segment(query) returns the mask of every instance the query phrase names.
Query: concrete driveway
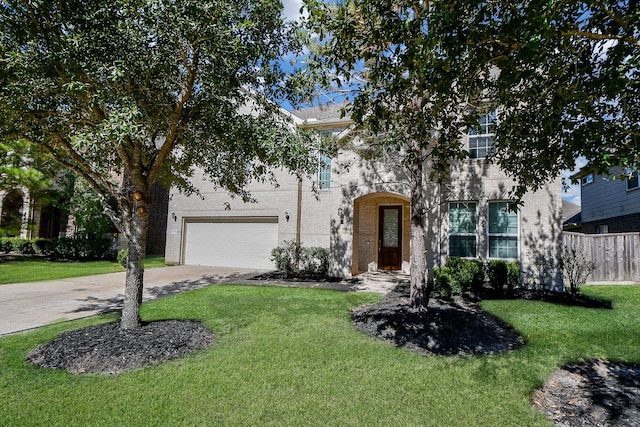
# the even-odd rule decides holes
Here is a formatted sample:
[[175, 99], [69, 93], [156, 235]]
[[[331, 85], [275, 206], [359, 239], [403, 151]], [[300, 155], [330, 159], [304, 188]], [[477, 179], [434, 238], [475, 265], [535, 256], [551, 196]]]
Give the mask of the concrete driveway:
[[[0, 285], [0, 336], [30, 329], [58, 321], [75, 319], [116, 310], [121, 308], [123, 299], [125, 272], [75, 278], [27, 283]], [[145, 284], [143, 297], [145, 301], [213, 284], [226, 282], [247, 283], [247, 279], [259, 272], [254, 270], [193, 266], [174, 266], [149, 269], [145, 271]]]

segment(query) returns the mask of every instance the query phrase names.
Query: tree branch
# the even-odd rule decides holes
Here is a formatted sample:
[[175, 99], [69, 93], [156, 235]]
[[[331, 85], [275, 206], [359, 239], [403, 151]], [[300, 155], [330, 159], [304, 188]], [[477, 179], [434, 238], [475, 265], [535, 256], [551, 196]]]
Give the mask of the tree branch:
[[186, 103], [192, 95], [194, 84], [198, 71], [200, 52], [196, 45], [191, 47], [194, 49], [192, 63], [188, 63], [187, 55], [183, 48], [182, 54], [185, 67], [188, 73], [184, 88], [179, 96], [171, 116], [170, 128], [163, 144], [152, 161], [147, 179], [149, 184], [154, 183], [167, 158], [171, 152], [175, 144], [179, 139], [180, 128], [184, 125], [186, 125], [186, 121], [181, 117]]

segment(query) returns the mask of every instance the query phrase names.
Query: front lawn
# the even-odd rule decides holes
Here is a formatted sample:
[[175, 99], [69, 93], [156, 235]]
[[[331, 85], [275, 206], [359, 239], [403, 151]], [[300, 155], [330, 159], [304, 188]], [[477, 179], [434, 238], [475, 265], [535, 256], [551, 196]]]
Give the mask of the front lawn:
[[185, 358], [115, 376], [89, 375], [75, 377], [65, 372], [35, 367], [23, 361], [27, 352], [65, 330], [115, 320], [113, 315], [51, 325], [34, 331], [0, 339], [0, 418], [4, 425], [220, 425], [413, 426], [548, 425], [548, 421], [530, 406], [531, 395], [549, 374], [567, 362], [602, 357], [640, 363], [640, 287], [585, 287], [589, 295], [612, 300], [614, 310], [569, 307], [521, 300], [485, 301], [482, 306], [511, 324], [525, 337], [527, 344], [518, 351], [497, 356], [465, 357], [423, 356], [403, 348], [396, 348], [355, 331], [350, 322], [351, 308], [379, 300], [379, 295], [308, 289], [231, 286], [213, 286], [143, 304], [142, 313], [144, 320], [183, 318], [200, 320], [218, 335], [214, 346]]
[[[41, 258], [14, 257], [10, 260], [3, 260], [0, 264], [0, 284], [19, 283], [60, 279], [107, 273], [120, 272], [124, 271], [123, 267], [115, 261], [108, 261], [104, 260], [96, 261], [51, 261]], [[151, 268], [165, 266], [164, 257], [160, 256], [148, 256], [145, 261], [145, 268]]]

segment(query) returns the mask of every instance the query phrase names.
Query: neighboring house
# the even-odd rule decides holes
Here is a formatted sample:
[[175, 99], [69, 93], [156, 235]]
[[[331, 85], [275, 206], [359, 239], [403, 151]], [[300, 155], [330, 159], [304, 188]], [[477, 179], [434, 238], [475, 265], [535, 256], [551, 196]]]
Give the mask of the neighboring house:
[[[39, 191], [37, 195], [30, 194], [28, 190], [23, 188], [17, 188], [6, 190], [0, 190], [0, 237], [18, 237], [27, 239], [40, 238], [55, 238], [75, 235], [77, 231], [72, 217], [70, 217], [54, 204], [52, 200], [59, 191], [55, 187], [48, 190]], [[153, 205], [150, 215], [150, 222], [147, 243], [147, 254], [164, 254], [167, 223], [167, 210], [169, 195], [168, 191], [159, 184], [154, 184], [151, 190]], [[122, 248], [126, 247], [126, 238], [118, 244]]]
[[[222, 191], [216, 191], [201, 176], [197, 186], [202, 197], [188, 197], [172, 189], [169, 198], [169, 215], [165, 258], [167, 263], [274, 269], [269, 252], [283, 241], [298, 240], [304, 246], [321, 246], [330, 250], [330, 275], [348, 277], [372, 270], [401, 270], [409, 272], [410, 217], [408, 181], [382, 161], [366, 161], [349, 148], [342, 148], [333, 159], [318, 152], [319, 173], [314, 181], [297, 179], [285, 171], [277, 171], [278, 189], [269, 184], [254, 184], [250, 190], [257, 203], [244, 203]], [[561, 192], [560, 177], [538, 191], [526, 193], [521, 206], [514, 206], [508, 197], [514, 183], [497, 167], [484, 160], [491, 148], [494, 114], [488, 114], [480, 124], [480, 131], [465, 135], [462, 140], [472, 157], [453, 164], [449, 179], [439, 184], [425, 179], [424, 193], [428, 201], [426, 246], [429, 269], [444, 264], [448, 256], [519, 261], [523, 269], [523, 279], [545, 275], [547, 287], [561, 289], [562, 279], [557, 262], [561, 247]], [[297, 126], [338, 135], [349, 131], [351, 120], [340, 117], [339, 106], [327, 106], [299, 110], [292, 113]], [[541, 266], [540, 253], [547, 260]], [[318, 190], [316, 196], [311, 189], [315, 186]]]
[[581, 213], [581, 206], [562, 200], [562, 217], [563, 229], [564, 231], [579, 232], [581, 231], [582, 224]]
[[581, 186], [582, 212], [582, 232], [589, 234], [636, 232], [640, 231], [640, 188], [638, 178], [638, 171], [624, 170], [620, 168], [612, 168], [609, 175], [599, 175], [587, 166], [574, 176], [580, 180]]
[[0, 190], [0, 236], [28, 238], [53, 238], [65, 235], [68, 217], [62, 211], [51, 203], [50, 192], [41, 190], [38, 197], [33, 196], [26, 188], [13, 188], [6, 190]]

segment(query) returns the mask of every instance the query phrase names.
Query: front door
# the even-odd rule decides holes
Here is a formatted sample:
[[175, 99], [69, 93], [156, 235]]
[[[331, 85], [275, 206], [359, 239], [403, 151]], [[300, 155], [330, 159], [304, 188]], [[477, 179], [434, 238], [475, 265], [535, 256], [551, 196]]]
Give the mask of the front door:
[[379, 206], [379, 225], [378, 258], [378, 268], [382, 270], [400, 270], [402, 267], [402, 206]]

